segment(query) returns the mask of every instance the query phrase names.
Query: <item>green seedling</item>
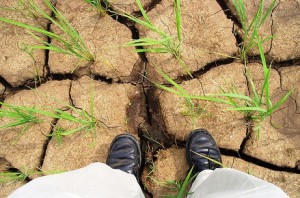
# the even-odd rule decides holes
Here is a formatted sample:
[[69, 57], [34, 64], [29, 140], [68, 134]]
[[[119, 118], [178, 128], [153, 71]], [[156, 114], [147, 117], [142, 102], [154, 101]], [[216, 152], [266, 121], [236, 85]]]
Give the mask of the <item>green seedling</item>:
[[11, 182], [21, 181], [21, 182], [25, 181], [25, 179], [29, 176], [25, 174], [20, 172], [0, 172], [0, 184], [13, 183]]
[[[265, 4], [265, 0], [260, 0], [258, 8], [256, 13], [252, 20], [248, 23], [248, 17], [245, 6], [243, 0], [233, 0], [233, 3], [239, 17], [242, 27], [242, 34], [243, 44], [241, 47], [241, 59], [245, 61], [246, 64], [247, 59], [247, 55], [252, 48], [256, 45], [255, 38], [255, 31], [259, 31], [260, 27], [264, 24], [266, 20], [271, 14], [273, 9], [274, 9], [276, 2], [276, 0], [272, 0], [271, 4], [270, 5], [266, 10], [264, 13]], [[263, 39], [262, 42], [272, 39], [272, 35], [268, 37]]]
[[22, 182], [26, 180], [29, 176], [42, 176], [45, 174], [59, 174], [64, 172], [66, 171], [43, 171], [29, 170], [24, 173], [19, 171], [15, 172], [10, 171], [0, 172], [0, 184], [5, 184], [12, 183], [18, 181]]
[[38, 13], [36, 9], [32, 6], [34, 3], [34, 1], [32, 0], [17, 0], [16, 3], [17, 4], [13, 7], [7, 8], [1, 8], [1, 9], [9, 11], [13, 11], [19, 13], [24, 17], [27, 18], [27, 17], [37, 19], [38, 17]]
[[167, 180], [168, 181], [161, 182], [157, 180], [150, 176], [147, 177], [149, 178], [155, 182], [157, 184], [165, 188], [169, 189], [175, 193], [172, 195], [162, 195], [162, 197], [169, 198], [182, 198], [189, 194], [187, 189], [189, 185], [190, 184], [192, 183], [198, 174], [194, 174], [193, 176], [193, 166], [188, 173], [184, 181], [183, 182]]
[[1, 105], [7, 107], [0, 109], [0, 118], [7, 117], [15, 120], [0, 127], [1, 128], [6, 128], [19, 126], [23, 125], [25, 126], [22, 131], [18, 137], [14, 142], [20, 139], [20, 137], [24, 135], [26, 131], [28, 131], [34, 124], [44, 122], [44, 120], [37, 117], [38, 115], [42, 115], [48, 117], [65, 120], [73, 123], [77, 123], [79, 126], [73, 129], [67, 130], [65, 129], [63, 130], [59, 128], [50, 135], [55, 136], [60, 143], [61, 141], [61, 137], [73, 134], [79, 131], [84, 131], [87, 133], [91, 132], [96, 133], [96, 126], [97, 122], [95, 118], [89, 115], [86, 111], [77, 109], [73, 107], [68, 106], [73, 110], [79, 115], [77, 117], [65, 111], [58, 109], [50, 108], [46, 108], [46, 110], [41, 110], [35, 107], [17, 106], [7, 104], [3, 103], [0, 103]]
[[215, 102], [227, 105], [231, 107], [228, 110], [238, 111], [244, 113], [246, 117], [256, 122], [257, 126], [253, 129], [257, 132], [257, 137], [259, 140], [260, 134], [261, 125], [265, 119], [271, 115], [285, 102], [292, 92], [290, 91], [274, 105], [271, 100], [269, 78], [270, 80], [270, 76], [271, 66], [268, 68], [262, 45], [262, 42], [258, 34], [258, 30], [256, 28], [254, 31], [255, 40], [257, 44], [259, 51], [264, 73], [264, 81], [260, 92], [258, 92], [251, 76], [250, 72], [246, 69], [246, 74], [251, 87], [252, 94], [253, 96], [251, 97], [237, 92], [235, 87], [232, 87], [227, 90], [221, 88], [221, 94], [208, 94], [204, 96], [193, 96], [186, 92], [183, 88], [164, 73], [160, 70], [161, 75], [170, 83], [173, 85], [173, 88], [163, 85], [155, 83], [157, 84], [154, 84], [160, 88], [175, 94], [186, 99], [195, 99], [208, 101]]
[[[259, 139], [260, 135], [260, 131], [261, 125], [265, 119], [273, 114], [287, 99], [290, 95], [292, 91], [290, 91], [275, 104], [273, 104], [271, 100], [270, 89], [270, 84], [269, 82], [270, 78], [271, 66], [267, 66], [266, 60], [263, 49], [261, 40], [259, 37], [257, 29], [254, 30], [254, 35], [257, 45], [262, 63], [264, 75], [264, 80], [261, 89], [260, 94], [257, 90], [249, 71], [246, 66], [246, 75], [250, 84], [253, 97], [246, 96], [242, 94], [236, 93], [232, 88], [230, 93], [226, 93], [223, 89], [222, 91], [223, 93], [213, 95], [219, 98], [224, 98], [227, 104], [231, 106], [230, 110], [238, 111], [242, 112], [249, 118], [258, 123], [254, 130], [257, 131], [257, 138]], [[243, 106], [239, 105], [243, 103]], [[220, 103], [225, 103], [224, 101]]]
[[57, 119], [65, 120], [70, 122], [73, 123], [77, 123], [79, 126], [72, 129], [67, 129], [59, 127], [56, 128], [50, 136], [55, 136], [59, 144], [62, 142], [62, 137], [65, 136], [71, 135], [77, 132], [81, 131], [85, 131], [87, 133], [86, 134], [90, 132], [96, 133], [96, 126], [97, 122], [95, 118], [94, 117], [89, 115], [86, 111], [77, 109], [73, 107], [71, 107], [78, 115], [79, 116], [75, 116], [68, 112], [63, 110], [50, 108], [50, 109], [46, 111], [44, 110], [34, 109], [34, 112], [38, 114]]
[[[89, 4], [94, 8], [96, 9], [100, 16], [105, 16], [106, 13], [109, 5], [109, 1], [107, 0], [84, 0], [85, 2]], [[103, 2], [103, 6], [102, 4]]]
[[125, 44], [125, 46], [132, 46], [136, 47], [136, 52], [157, 53], [167, 53], [172, 54], [174, 58], [176, 58], [180, 66], [185, 69], [186, 72], [191, 76], [192, 76], [185, 63], [181, 57], [181, 48], [180, 46], [182, 38], [181, 21], [181, 11], [180, 6], [181, 0], [174, 0], [174, 8], [176, 19], [177, 37], [175, 38], [169, 35], [154, 25], [147, 14], [140, 1], [141, 0], [135, 0], [139, 8], [144, 20], [138, 18], [130, 14], [126, 13], [121, 15], [146, 28], [156, 33], [161, 39], [153, 38], [140, 38], [132, 41]]
[[15, 141], [11, 142], [14, 144], [17, 141], [35, 124], [42, 122], [42, 120], [38, 118], [36, 113], [34, 111], [35, 107], [30, 108], [22, 106], [15, 106], [7, 104], [0, 102], [1, 107], [3, 108], [0, 108], [0, 118], [9, 118], [14, 120], [9, 123], [0, 126], [0, 129], [4, 129], [14, 127], [20, 126], [24, 126], [21, 132], [18, 136]]
[[[33, 12], [35, 16], [40, 16], [48, 20], [55, 26], [62, 31], [62, 34], [60, 35], [44, 29], [44, 28], [31, 25], [13, 20], [8, 18], [0, 17], [0, 21], [26, 29], [29, 34], [34, 38], [39, 41], [42, 45], [35, 45], [27, 46], [27, 50], [31, 51], [43, 49], [44, 50], [48, 50], [59, 53], [63, 53], [75, 56], [79, 58], [90, 62], [94, 62], [94, 57], [89, 51], [80, 35], [63, 15], [51, 4], [49, 0], [43, 0], [49, 9], [53, 12], [53, 16], [49, 15], [32, 1], [30, 0], [22, 0], [21, 2], [29, 7], [30, 13]], [[52, 42], [44, 41], [41, 35], [48, 37], [53, 41], [54, 40], [58, 42], [57, 46]]]

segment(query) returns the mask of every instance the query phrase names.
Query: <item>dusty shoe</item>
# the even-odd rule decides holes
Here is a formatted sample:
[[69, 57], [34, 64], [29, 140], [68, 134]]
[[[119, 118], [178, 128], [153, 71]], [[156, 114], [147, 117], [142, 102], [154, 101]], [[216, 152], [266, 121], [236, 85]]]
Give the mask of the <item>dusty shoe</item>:
[[107, 165], [114, 169], [118, 169], [128, 173], [133, 174], [138, 180], [141, 165], [141, 161], [142, 159], [140, 145], [138, 141], [137, 141], [135, 137], [129, 134], [122, 134], [115, 137], [111, 144], [106, 162]]
[[[187, 140], [186, 147], [186, 155], [187, 161], [190, 167], [194, 166], [194, 171], [196, 172], [200, 172], [203, 170], [209, 169], [213, 170], [217, 168], [220, 168], [221, 166], [208, 159], [201, 156], [199, 156], [202, 155], [214, 160], [221, 162], [221, 155], [216, 143], [210, 133], [204, 129], [195, 129], [189, 136]], [[197, 155], [196, 153], [200, 154], [201, 155]]]

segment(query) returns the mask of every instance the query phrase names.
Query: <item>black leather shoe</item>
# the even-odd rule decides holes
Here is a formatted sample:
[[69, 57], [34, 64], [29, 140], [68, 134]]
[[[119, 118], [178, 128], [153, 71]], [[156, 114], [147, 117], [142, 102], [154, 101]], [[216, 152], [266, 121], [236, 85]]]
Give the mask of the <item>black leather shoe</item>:
[[[217, 168], [220, 168], [221, 166], [215, 163], [208, 159], [201, 156], [200, 155], [202, 155], [214, 160], [221, 162], [221, 155], [216, 143], [213, 138], [207, 130], [203, 129], [195, 129], [189, 136], [187, 140], [186, 147], [186, 155], [187, 161], [190, 167], [194, 166], [194, 171], [196, 172], [200, 172], [207, 169], [213, 170]], [[197, 155], [196, 153], [201, 154]]]
[[140, 144], [137, 139], [133, 136], [129, 134], [122, 134], [115, 137], [111, 144], [106, 162], [107, 165], [114, 169], [118, 169], [128, 173], [132, 174], [138, 179], [140, 171], [142, 156], [140, 146]]

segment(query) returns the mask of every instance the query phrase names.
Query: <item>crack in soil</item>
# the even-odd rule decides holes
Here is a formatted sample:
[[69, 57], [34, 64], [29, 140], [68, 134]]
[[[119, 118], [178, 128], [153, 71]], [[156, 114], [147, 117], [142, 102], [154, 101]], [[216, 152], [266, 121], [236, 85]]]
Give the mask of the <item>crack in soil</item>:
[[[143, 94], [146, 102], [146, 106], [143, 110], [146, 115], [146, 124], [149, 124], [150, 127], [157, 132], [150, 134], [156, 136], [158, 133], [165, 138], [164, 141], [169, 141], [169, 145], [166, 145], [165, 148], [175, 144], [180, 147], [184, 147], [184, 142], [177, 141], [176, 139], [171, 139], [166, 132], [163, 119], [157, 118], [162, 115], [161, 110], [157, 96], [155, 99], [153, 92], [153, 86], [149, 85], [148, 81], [142, 78], [141, 82], [126, 82], [134, 85], [142, 84], [141, 94]], [[238, 151], [237, 152], [226, 148], [220, 148], [222, 155], [230, 156], [240, 158], [246, 161], [262, 167], [277, 171], [281, 171], [300, 174], [300, 171], [295, 168], [281, 167], [275, 165], [261, 160], [243, 153], [243, 151], [252, 131], [252, 122], [245, 118], [245, 122], [251, 124], [247, 124], [246, 133]], [[52, 74], [49, 65], [49, 50], [45, 50], [46, 56], [43, 76], [46, 72], [47, 80], [71, 80], [69, 90], [69, 96], [70, 104], [74, 107], [81, 110], [81, 108], [75, 106], [71, 92], [73, 84], [73, 81], [80, 77], [75, 74], [68, 73], [66, 74]], [[216, 67], [233, 63], [235, 59], [231, 58], [227, 58], [212, 62], [197, 71], [193, 72], [194, 79], [203, 75], [207, 72]], [[234, 25], [241, 26], [240, 22], [238, 20], [231, 12], [226, 5], [225, 1], [217, 0], [218, 3], [221, 7], [227, 17], [233, 21], [232, 33], [234, 34], [238, 47], [242, 41], [241, 37], [237, 34], [234, 33]], [[121, 17], [112, 16], [113, 12], [109, 12], [111, 17], [131, 30], [132, 34], [132, 39], [139, 39], [139, 32], [135, 26], [131, 24], [125, 19]], [[15, 93], [24, 89], [28, 89], [28, 82], [21, 86], [17, 87], [12, 87], [5, 79], [0, 76], [0, 83], [4, 84], [6, 91], [4, 92]], [[140, 73], [146, 76], [146, 70], [149, 65], [147, 63], [147, 58], [145, 53], [138, 53], [143, 65], [140, 71]], [[42, 167], [44, 162], [48, 146], [52, 138], [50, 135], [43, 145], [43, 151], [40, 162], [39, 167]], [[113, 82], [111, 78], [99, 75], [89, 74], [92, 79], [112, 84]], [[186, 75], [177, 77], [176, 81], [180, 81], [179, 84], [184, 81], [188, 81], [192, 79], [189, 75]], [[162, 1], [160, 0], [155, 0], [145, 9], [148, 11], [152, 9]], [[138, 133], [142, 141], [154, 144], [149, 139], [145, 138], [141, 132]], [[50, 134], [52, 133], [59, 119], [54, 119], [51, 127]], [[244, 72], [248, 93], [250, 96], [249, 80]], [[273, 12], [279, 4], [272, 10], [271, 18], [272, 20], [271, 31], [273, 36]], [[282, 83], [281, 72], [276, 70], [279, 74], [280, 78], [280, 85], [282, 90]], [[280, 63], [276, 63], [279, 67], [287, 64], [287, 62], [282, 62]], [[112, 126], [107, 126], [103, 121], [97, 120], [110, 129]], [[51, 22], [47, 26], [47, 30], [50, 30]], [[47, 37], [47, 41], [51, 44], [51, 38]], [[270, 48], [268, 52], [271, 51], [273, 39], [272, 38]], [[114, 83], [125, 84], [127, 83], [119, 81]], [[157, 150], [153, 149], [152, 154], [154, 155]], [[298, 59], [287, 61], [290, 63], [297, 60]], [[17, 171], [21, 172], [17, 169], [11, 168]], [[27, 178], [28, 182], [32, 179]], [[202, 83], [201, 88], [203, 92]], [[51, 15], [53, 17], [53, 11]]]
[[287, 167], [283, 167], [272, 164], [259, 159], [243, 153], [237, 152], [233, 150], [224, 148], [219, 148], [221, 152], [222, 155], [239, 158], [250, 163], [272, 170], [276, 171], [280, 171], [292, 173], [300, 174], [300, 170], [297, 169], [297, 167], [293, 168]]
[[274, 31], [273, 24], [274, 26], [274, 21], [273, 17], [275, 9], [278, 7], [281, 1], [279, 0], [279, 1], [274, 7], [271, 12], [270, 16], [271, 20], [271, 25], [270, 27], [271, 33], [270, 46], [268, 51], [264, 53], [266, 54], [270, 53], [271, 49], [272, 50], [274, 38]]
[[184, 81], [188, 81], [193, 79], [198, 78], [208, 72], [214, 68], [215, 68], [222, 65], [226, 65], [230, 64], [234, 62], [234, 58], [228, 58], [224, 59], [220, 59], [207, 64], [203, 67], [196, 71], [192, 73], [193, 78], [189, 75], [188, 74], [180, 76], [179, 76], [175, 79], [174, 80], [180, 84]]
[[45, 140], [43, 147], [42, 153], [40, 157], [40, 162], [37, 168], [40, 172], [43, 166], [46, 155], [47, 149], [50, 142], [53, 137], [53, 136], [50, 135], [52, 134], [59, 119], [57, 118], [55, 118], [51, 123], [51, 127], [47, 140]]
[[218, 4], [219, 4], [222, 9], [224, 13], [227, 17], [227, 19], [231, 19], [230, 20], [234, 22], [232, 23], [239, 25], [237, 26], [241, 28], [242, 26], [242, 25], [238, 19], [232, 12], [229, 8], [226, 3], [226, 1], [222, 0], [216, 0]]

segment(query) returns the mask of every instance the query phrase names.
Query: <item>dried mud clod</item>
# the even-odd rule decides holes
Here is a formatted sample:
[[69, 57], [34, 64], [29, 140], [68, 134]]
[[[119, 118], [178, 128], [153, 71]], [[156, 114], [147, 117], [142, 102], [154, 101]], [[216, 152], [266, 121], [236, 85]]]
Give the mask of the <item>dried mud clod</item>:
[[[88, 63], [70, 55], [41, 51], [35, 51], [33, 60], [19, 47], [22, 42], [37, 44], [31, 36], [25, 34], [23, 30], [0, 22], [0, 55], [0, 92], [5, 103], [16, 105], [59, 108], [76, 116], [77, 112], [65, 106], [71, 104], [77, 109], [86, 111], [97, 119], [96, 134], [82, 132], [63, 137], [61, 145], [54, 137], [48, 137], [57, 127], [76, 128], [76, 124], [57, 119], [45, 118], [45, 122], [33, 125], [15, 145], [11, 145], [23, 128], [0, 129], [0, 171], [7, 170], [6, 166], [12, 167], [23, 172], [40, 168], [44, 171], [66, 171], [80, 168], [93, 162], [105, 162], [109, 145], [114, 137], [126, 131], [141, 139], [146, 153], [142, 181], [146, 191], [156, 197], [174, 193], [164, 186], [166, 180], [183, 180], [188, 172], [184, 150], [175, 146], [182, 145], [191, 131], [196, 128], [206, 128], [211, 132], [221, 150], [236, 156], [240, 154], [244, 160], [228, 156], [223, 157], [224, 164], [266, 180], [279, 186], [292, 197], [298, 197], [299, 187], [300, 97], [300, 68], [297, 62], [300, 58], [299, 33], [299, 1], [295, 0], [288, 1], [278, 0], [275, 7], [260, 31], [262, 37], [273, 35], [273, 39], [264, 43], [264, 49], [268, 54], [269, 60], [275, 60], [276, 69], [272, 69], [270, 83], [273, 105], [293, 87], [293, 93], [282, 106], [268, 119], [262, 125], [259, 141], [254, 130], [257, 123], [250, 121], [242, 113], [227, 111], [228, 106], [200, 101], [193, 101], [194, 111], [190, 109], [185, 100], [174, 95], [150, 86], [150, 83], [141, 77], [140, 72], [156, 82], [164, 82], [153, 66], [159, 66], [173, 79], [181, 80], [180, 85], [193, 95], [220, 93], [219, 86], [235, 86], [244, 94], [253, 96], [242, 64], [232, 58], [224, 58], [224, 55], [234, 56], [238, 53], [239, 47], [233, 31], [240, 32], [239, 22], [231, 1], [190, 0], [182, 0], [182, 58], [195, 77], [192, 81], [171, 54], [137, 54], [132, 47], [127, 48], [119, 46], [134, 39], [146, 37], [159, 38], [151, 32], [133, 23], [127, 24], [114, 16], [113, 11], [121, 12], [126, 11], [140, 16], [134, 0], [119, 1], [115, 0], [111, 1], [109, 14], [103, 17], [81, 0], [75, 0], [71, 4], [63, 0], [57, 0], [55, 5], [70, 22], [81, 35], [87, 46], [95, 57], [94, 61]], [[173, 0], [141, 0], [154, 25], [175, 38], [176, 32]], [[58, 33], [57, 29], [47, 21], [37, 19], [33, 20], [0, 10], [0, 16], [11, 17], [33, 25], [38, 23]], [[257, 89], [261, 87], [263, 80], [262, 65], [255, 63], [248, 64]], [[5, 197], [24, 183], [16, 182], [9, 185], [0, 185], [0, 197]], [[257, 8], [257, 1], [244, 1], [250, 19]], [[35, 87], [37, 75], [44, 79], [38, 83], [37, 91], [62, 101], [58, 103], [26, 87]], [[11, 6], [13, 1], [0, 1], [0, 7]], [[33, 0], [41, 6], [45, 7], [43, 0]], [[10, 119], [3, 118], [0, 122], [5, 125]], [[253, 49], [250, 55], [257, 55], [257, 50]]]
[[[44, 50], [38, 50], [33, 53], [33, 58], [28, 54], [29, 50], [26, 51], [26, 45], [37, 45], [38, 41], [28, 34], [26, 32], [24, 29], [1, 22], [0, 23], [0, 44], [1, 48], [0, 52], [1, 56], [0, 61], [0, 76], [6, 80], [11, 86], [16, 87], [23, 84], [30, 79], [34, 79], [38, 76], [43, 77], [43, 68], [45, 64], [45, 58], [46, 58]], [[40, 18], [39, 17], [35, 18], [27, 17], [20, 13], [16, 12], [9, 11], [5, 9], [1, 9], [0, 12], [1, 17], [4, 17], [20, 21], [27, 24], [39, 26], [46, 28], [48, 21]], [[16, 1], [0, 1], [0, 8], [11, 8], [16, 5]], [[36, 3], [44, 8], [46, 7], [42, 4], [43, 0], [35, 0], [35, 4]], [[46, 41], [46, 37], [41, 36], [41, 39]], [[46, 12], [50, 12], [47, 8]]]
[[[111, 78], [115, 81], [127, 81], [131, 79], [131, 75], [137, 75], [134, 68], [136, 67], [140, 67], [139, 57], [132, 47], [128, 48], [120, 46], [130, 41], [132, 37], [132, 32], [124, 25], [116, 21], [109, 16], [100, 17], [95, 10], [91, 9], [90, 5], [80, 0], [76, 0], [70, 4], [64, 1], [57, 1], [56, 8], [66, 17], [81, 36], [87, 47], [94, 56], [95, 60], [91, 63], [78, 59], [77, 57], [64, 54], [54, 53], [50, 51], [49, 58], [49, 66], [52, 73], [70, 73], [75, 70], [82, 67], [86, 67], [90, 70], [92, 74]], [[58, 34], [58, 30], [52, 25], [51, 29]]]
[[[138, 138], [138, 126], [145, 121], [142, 112], [143, 105], [142, 100], [137, 104], [133, 104], [137, 98], [142, 98], [140, 88], [140, 87], [129, 84], [109, 84], [97, 81], [85, 76], [76, 81], [73, 81], [70, 93], [71, 98], [74, 106], [79, 109], [85, 110], [95, 117], [97, 121], [95, 133], [87, 133], [83, 131], [63, 138], [63, 142], [60, 146], [54, 137], [52, 138], [48, 146], [44, 162], [42, 169], [45, 171], [50, 170], [61, 170], [65, 171], [80, 168], [94, 162], [101, 162], [105, 163], [110, 144], [115, 136], [123, 133], [128, 132], [134, 135]], [[59, 122], [58, 125], [71, 128], [77, 127], [65, 122]], [[128, 108], [132, 108], [135, 107], [135, 114], [129, 114]], [[91, 100], [91, 94], [93, 95]]]
[[[283, 67], [279, 69], [280, 74], [272, 69], [270, 82], [272, 101], [275, 105], [288, 91], [293, 90], [293, 92], [287, 100], [276, 112], [272, 114], [271, 118], [267, 120], [262, 124], [259, 141], [257, 134], [253, 132], [248, 142], [246, 143], [244, 152], [263, 161], [282, 167], [298, 168], [296, 164], [300, 157], [300, 152], [299, 148], [300, 136], [299, 131], [300, 119], [299, 110], [297, 109], [298, 101], [300, 101], [299, 93], [300, 77], [300, 67]], [[261, 87], [263, 80], [263, 78], [260, 65], [255, 65], [255, 67], [249, 67], [250, 70], [253, 76], [256, 87]]]
[[[31, 170], [36, 170], [40, 163], [44, 147], [45, 144], [51, 131], [51, 126], [52, 118], [41, 116], [39, 118], [44, 120], [44, 122], [32, 125], [18, 141], [16, 141], [24, 128], [24, 126], [20, 126], [12, 128], [1, 129], [0, 134], [0, 156], [4, 156], [12, 165], [14, 167], [22, 171]], [[51, 108], [55, 108], [60, 109], [66, 106], [63, 104], [69, 105], [69, 91], [70, 81], [52, 81], [44, 84], [35, 90], [24, 90], [6, 98], [4, 103], [20, 106], [35, 107], [40, 109]], [[3, 118], [1, 121], [1, 126], [12, 121], [7, 118]], [[61, 103], [57, 102], [58, 99]]]
[[[199, 128], [205, 128], [211, 132], [220, 147], [238, 151], [243, 140], [246, 135], [246, 121], [243, 115], [237, 112], [230, 111], [226, 111], [227, 106], [222, 104], [213, 103], [209, 103], [201, 101], [194, 101], [194, 108], [190, 109], [188, 105], [184, 99], [164, 91], [156, 90], [160, 93], [158, 96], [162, 117], [165, 124], [166, 130], [170, 135], [174, 136], [176, 140], [184, 141], [192, 130]], [[219, 93], [220, 89], [219, 86], [225, 87], [235, 85], [243, 93], [247, 93], [246, 77], [243, 75], [244, 69], [242, 64], [233, 63], [231, 64], [218, 67], [212, 69], [197, 79], [195, 79], [183, 82], [181, 85], [187, 92], [193, 95], [201, 95], [210, 93]]]
[[[209, 63], [225, 58], [220, 54], [233, 55], [239, 50], [236, 46], [236, 40], [232, 32], [232, 27], [233, 23], [226, 16], [219, 5], [216, 1], [202, 0], [184, 1], [181, 1], [182, 25], [183, 29], [182, 32], [181, 53], [181, 57], [190, 71], [192, 73], [199, 70]], [[171, 78], [175, 79], [179, 76], [186, 74], [183, 68], [179, 66], [177, 61], [172, 54], [150, 54], [152, 53], [146, 54], [150, 67], [147, 67], [148, 76], [155, 81], [164, 81], [157, 73], [154, 66], [160, 66]], [[174, 22], [175, 18], [173, 11], [173, 2], [170, 0], [164, 0], [148, 13], [153, 25], [175, 38], [177, 38], [176, 27]], [[155, 33], [138, 26], [141, 38], [146, 37], [161, 39]]]
[[159, 197], [165, 195], [173, 195], [177, 193], [166, 187], [171, 185], [166, 181], [180, 181], [184, 180], [186, 175], [188, 171], [188, 166], [185, 160], [185, 149], [181, 148], [181, 149], [173, 147], [170, 148], [165, 150], [160, 150], [156, 155], [156, 161], [148, 165], [144, 170], [142, 174], [142, 181], [145, 189], [152, 194], [153, 197]]

